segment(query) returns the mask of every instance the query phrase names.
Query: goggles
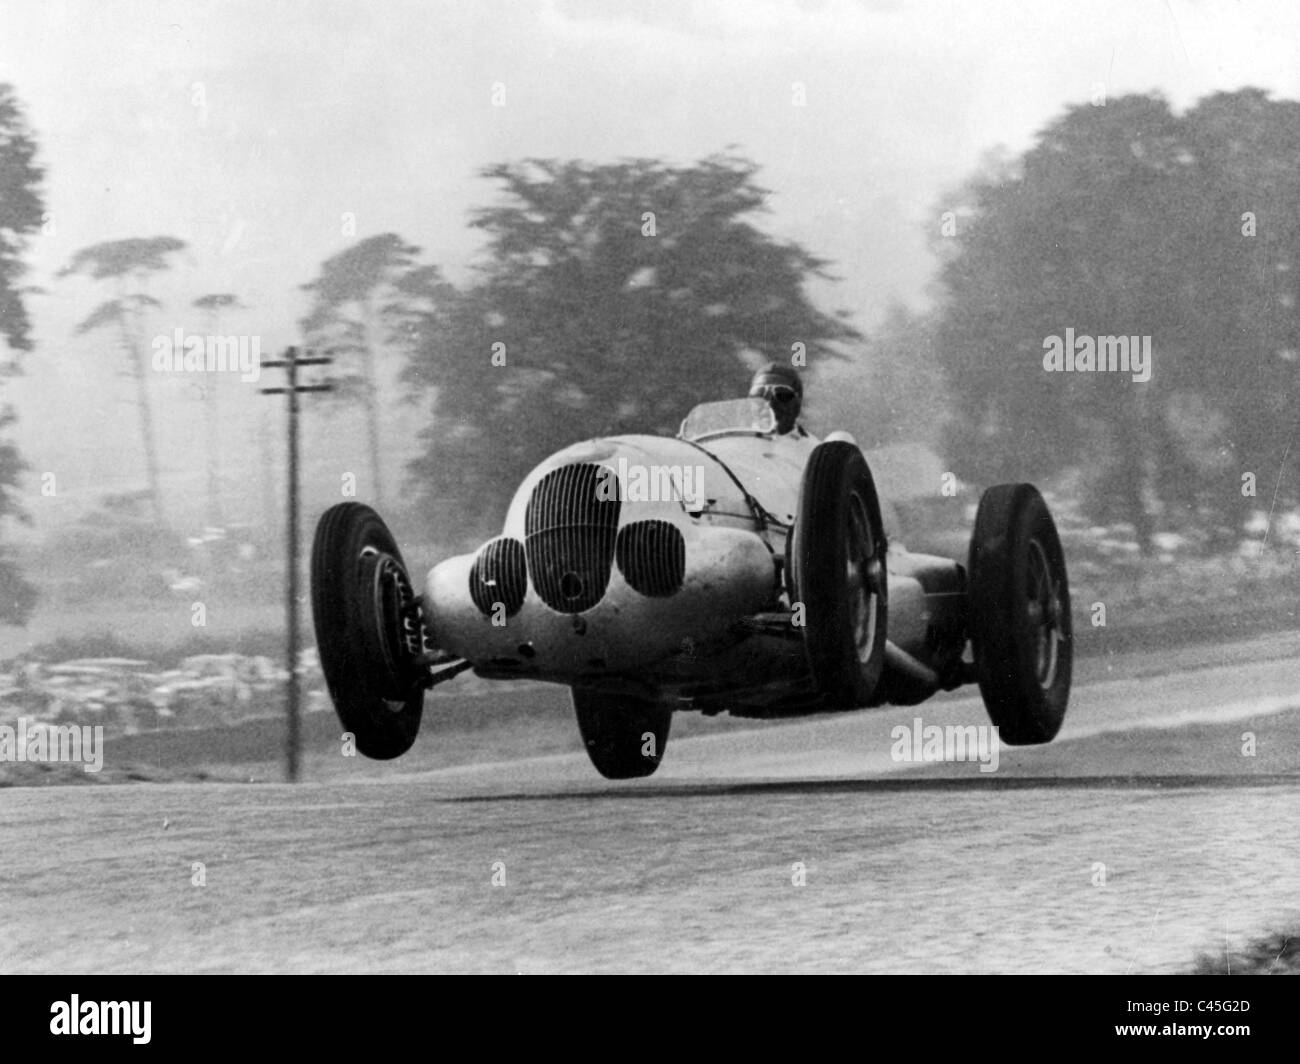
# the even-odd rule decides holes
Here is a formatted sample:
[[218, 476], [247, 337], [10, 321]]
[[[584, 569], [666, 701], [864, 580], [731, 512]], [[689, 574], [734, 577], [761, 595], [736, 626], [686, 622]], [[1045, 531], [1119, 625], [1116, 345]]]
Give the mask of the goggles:
[[751, 392], [751, 396], [762, 398], [770, 402], [785, 403], [793, 402], [797, 397], [795, 390], [787, 386], [779, 385], [763, 385]]

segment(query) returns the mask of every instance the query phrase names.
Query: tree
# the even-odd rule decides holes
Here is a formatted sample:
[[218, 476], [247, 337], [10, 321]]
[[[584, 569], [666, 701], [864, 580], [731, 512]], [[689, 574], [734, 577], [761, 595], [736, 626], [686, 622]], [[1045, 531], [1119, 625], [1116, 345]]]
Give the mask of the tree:
[[[1159, 96], [1127, 96], [1098, 107], [1075, 106], [1040, 133], [1035, 144], [1019, 161], [1003, 163], [969, 181], [962, 196], [970, 210], [954, 239], [940, 239], [942, 303], [939, 342], [956, 407], [949, 449], [966, 466], [960, 472], [977, 480], [1047, 476], [1075, 466], [1091, 468], [1093, 489], [1111, 506], [1110, 518], [1129, 520], [1144, 551], [1153, 535], [1152, 500], [1174, 500], [1185, 479], [1173, 484], [1157, 474], [1161, 456], [1177, 451], [1161, 409], [1176, 388], [1197, 378], [1187, 348], [1197, 342], [1187, 318], [1196, 296], [1188, 283], [1188, 246], [1203, 218], [1192, 158], [1185, 148], [1179, 121]], [[1153, 381], [1135, 384], [1130, 373], [1047, 373], [1043, 353], [1054, 336], [1066, 343], [1067, 329], [1079, 336], [1151, 337]]]
[[114, 283], [117, 295], [96, 308], [75, 328], [78, 336], [105, 326], [115, 326], [135, 382], [147, 479], [154, 519], [160, 524], [165, 522], [143, 339], [142, 321], [144, 312], [161, 304], [143, 290], [150, 276], [169, 267], [167, 256], [186, 248], [184, 241], [171, 237], [162, 236], [150, 238], [130, 238], [100, 243], [80, 250], [59, 273], [59, 278], [83, 272], [93, 280], [108, 280]]
[[[224, 524], [221, 505], [220, 472], [220, 455], [218, 394], [216, 388], [217, 374], [208, 374], [203, 383], [203, 395], [205, 414], [208, 511], [208, 525], [217, 529]], [[221, 310], [241, 307], [238, 297], [229, 293], [215, 293], [202, 296], [193, 301], [193, 306], [207, 312], [209, 332], [213, 335], [219, 335]]]
[[[1127, 96], [1099, 107], [1075, 106], [1047, 127], [1024, 157], [985, 168], [955, 198], [967, 208], [954, 239], [936, 239], [943, 260], [938, 345], [956, 405], [949, 446], [972, 479], [991, 480], [1080, 469], [1088, 475], [1090, 514], [1098, 521], [1125, 520], [1133, 526], [1138, 545], [1148, 550], [1157, 522], [1197, 533], [1208, 547], [1236, 538], [1245, 515], [1240, 488], [1243, 469], [1283, 485], [1280, 464], [1296, 431], [1289, 402], [1300, 372], [1300, 225], [1294, 209], [1300, 198], [1300, 103], [1270, 101], [1259, 89], [1213, 95], [1179, 117], [1158, 96]], [[1070, 327], [1079, 336], [1149, 336], [1153, 361], [1151, 381], [1136, 384], [1129, 374], [1043, 372], [1044, 343]]]
[[[8, 355], [0, 365], [0, 376], [10, 376], [21, 371], [16, 353], [31, 351], [30, 322], [23, 299], [26, 290], [20, 284], [27, 267], [23, 259], [29, 235], [39, 230], [46, 215], [40, 188], [44, 171], [35, 163], [36, 142], [12, 87], [0, 83], [0, 336], [8, 347]], [[28, 467], [7, 433], [17, 419], [11, 404], [2, 405], [0, 413], [0, 467], [0, 520], [30, 520], [18, 499], [21, 475]], [[24, 625], [36, 602], [36, 589], [23, 577], [7, 545], [0, 543], [0, 622]]]
[[504, 186], [500, 203], [476, 212], [472, 224], [488, 237], [485, 256], [468, 286], [452, 293], [445, 284], [430, 294], [430, 310], [410, 360], [405, 380], [432, 393], [433, 421], [420, 438], [425, 451], [410, 467], [422, 509], [444, 530], [478, 535], [499, 524], [511, 488], [543, 456], [582, 437], [632, 431], [671, 434], [692, 405], [707, 399], [742, 395], [754, 362], [777, 358], [802, 366], [842, 356], [838, 343], [859, 338], [852, 326], [813, 307], [802, 287], [812, 277], [826, 277], [826, 263], [797, 245], [773, 239], [748, 220], [764, 206], [767, 192], [755, 183], [756, 165], [731, 156], [715, 156], [682, 168], [643, 158], [603, 165], [575, 161], [535, 160], [487, 167], [481, 175]]
[[882, 322], [870, 331], [851, 362], [828, 371], [816, 381], [804, 404], [807, 423], [824, 430], [841, 429], [850, 430], [864, 450], [899, 443], [919, 443], [931, 448], [939, 447], [949, 415], [950, 400], [936, 351], [934, 317], [897, 303], [890, 305]]
[[365, 239], [323, 262], [319, 278], [301, 287], [314, 295], [311, 309], [301, 323], [307, 346], [317, 353], [334, 358], [341, 366], [332, 379], [338, 398], [360, 398], [365, 414], [373, 500], [377, 506], [383, 503], [383, 484], [381, 468], [380, 395], [378, 359], [393, 340], [402, 338], [402, 329], [414, 311], [403, 303], [412, 286], [400, 287], [403, 277], [415, 268], [414, 258], [420, 250], [394, 234], [388, 233]]
[[1262, 89], [1247, 89], [1205, 97], [1183, 117], [1184, 135], [1205, 189], [1207, 207], [1201, 241], [1186, 255], [1188, 268], [1208, 282], [1200, 285], [1188, 321], [1198, 340], [1200, 388], [1215, 419], [1224, 423], [1218, 449], [1228, 455], [1201, 484], [1217, 498], [1233, 500], [1232, 515], [1241, 513], [1241, 474], [1247, 470], [1278, 491], [1278, 505], [1294, 504], [1300, 496], [1300, 480], [1286, 477], [1283, 461], [1300, 446], [1294, 399], [1300, 389], [1300, 143], [1300, 102], [1270, 100]]

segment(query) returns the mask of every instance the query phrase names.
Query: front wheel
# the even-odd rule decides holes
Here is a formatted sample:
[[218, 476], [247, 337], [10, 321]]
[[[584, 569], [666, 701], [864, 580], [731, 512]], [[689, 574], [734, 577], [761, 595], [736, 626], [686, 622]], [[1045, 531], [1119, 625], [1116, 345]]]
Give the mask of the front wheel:
[[654, 773], [662, 759], [670, 728], [672, 709], [645, 699], [601, 693], [575, 686], [571, 691], [580, 733], [590, 760], [601, 775], [610, 779], [625, 779], [646, 777]]
[[352, 502], [337, 504], [322, 515], [316, 529], [311, 562], [312, 609], [320, 661], [335, 708], [344, 729], [354, 735], [357, 750], [373, 759], [392, 759], [406, 752], [415, 741], [422, 716], [424, 692], [423, 674], [417, 660], [423, 648], [418, 602], [396, 543], [382, 519], [368, 506]]
[[857, 446], [845, 441], [828, 441], [816, 446], [804, 471], [790, 551], [792, 606], [803, 608], [804, 641], [813, 681], [829, 707], [848, 709], [868, 705], [884, 668], [887, 614], [886, 544], [879, 500], [866, 460]]
[[1072, 628], [1067, 574], [1059, 536], [1045, 501], [1031, 484], [993, 486], [981, 496], [969, 553], [969, 589], [972, 645], [979, 687], [992, 722], [999, 727], [999, 738], [1010, 746], [1047, 743], [1059, 732], [1067, 706], [1072, 674]]

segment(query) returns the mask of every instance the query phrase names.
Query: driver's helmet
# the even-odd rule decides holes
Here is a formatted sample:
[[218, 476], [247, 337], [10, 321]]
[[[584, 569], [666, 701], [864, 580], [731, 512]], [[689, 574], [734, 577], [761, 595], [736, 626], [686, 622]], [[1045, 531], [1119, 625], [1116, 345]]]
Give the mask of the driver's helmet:
[[801, 406], [803, 390], [799, 374], [792, 366], [771, 362], [757, 371], [750, 382], [749, 397], [765, 399], [773, 412], [777, 433], [786, 434], [795, 429]]

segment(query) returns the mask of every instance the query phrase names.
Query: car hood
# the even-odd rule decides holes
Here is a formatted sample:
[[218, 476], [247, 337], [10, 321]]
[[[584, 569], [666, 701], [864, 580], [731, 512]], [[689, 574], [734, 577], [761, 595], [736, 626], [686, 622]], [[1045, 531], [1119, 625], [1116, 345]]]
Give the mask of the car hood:
[[696, 446], [712, 455], [728, 469], [769, 514], [786, 524], [792, 524], [795, 518], [803, 472], [809, 458], [818, 441], [814, 437], [789, 435], [783, 436], [735, 435], [717, 437], [700, 442]]
[[[744, 497], [747, 492], [771, 515], [785, 524], [794, 521], [803, 469], [817, 441], [810, 437], [775, 437], [739, 435], [714, 437], [695, 444], [678, 438], [643, 435], [615, 436], [584, 441], [562, 449], [538, 465], [518, 486], [505, 522], [507, 534], [523, 535], [527, 505], [537, 484], [550, 473], [563, 466], [589, 462], [622, 471], [690, 471], [710, 513], [751, 519], [752, 513]], [[636, 507], [645, 516], [655, 503]], [[681, 513], [681, 502], [663, 504]], [[689, 504], [683, 508], [693, 512], [696, 508]]]

